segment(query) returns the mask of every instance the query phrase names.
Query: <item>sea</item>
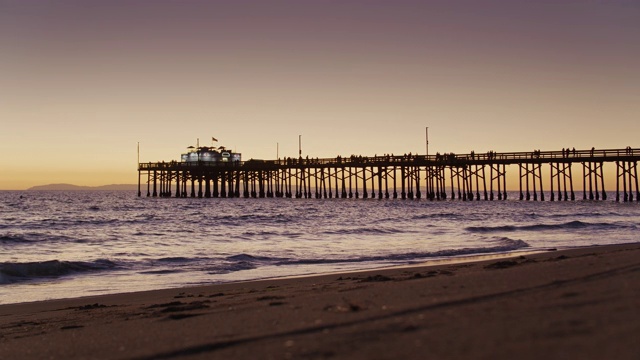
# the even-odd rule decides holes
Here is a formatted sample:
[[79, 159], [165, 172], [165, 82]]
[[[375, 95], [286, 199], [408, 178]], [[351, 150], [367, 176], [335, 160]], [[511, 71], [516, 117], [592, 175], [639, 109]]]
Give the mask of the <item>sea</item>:
[[0, 191], [0, 304], [4, 304], [147, 290], [389, 267], [454, 260], [464, 257], [506, 254], [611, 244], [640, 242], [640, 204], [636, 202], [594, 201], [519, 201], [514, 193], [505, 201], [489, 201], [370, 199], [147, 198], [130, 191], [33, 191]]

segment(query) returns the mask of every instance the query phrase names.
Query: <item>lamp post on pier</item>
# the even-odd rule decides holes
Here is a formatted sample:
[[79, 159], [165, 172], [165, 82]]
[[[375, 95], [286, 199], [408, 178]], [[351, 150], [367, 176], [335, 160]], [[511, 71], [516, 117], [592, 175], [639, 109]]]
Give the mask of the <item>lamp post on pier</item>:
[[137, 146], [137, 157], [138, 175], [138, 197], [141, 197], [141, 192], [140, 187], [141, 183], [140, 164], [140, 144], [138, 141]]

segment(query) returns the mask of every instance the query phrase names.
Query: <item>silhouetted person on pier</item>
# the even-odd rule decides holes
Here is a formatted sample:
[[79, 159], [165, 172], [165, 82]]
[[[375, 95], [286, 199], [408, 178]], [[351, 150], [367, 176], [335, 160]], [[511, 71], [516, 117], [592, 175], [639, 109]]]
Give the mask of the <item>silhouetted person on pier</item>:
[[576, 150], [574, 146], [572, 150], [574, 157], [576, 154]]
[[594, 155], [595, 149], [595, 147], [592, 147], [590, 154], [593, 158]]

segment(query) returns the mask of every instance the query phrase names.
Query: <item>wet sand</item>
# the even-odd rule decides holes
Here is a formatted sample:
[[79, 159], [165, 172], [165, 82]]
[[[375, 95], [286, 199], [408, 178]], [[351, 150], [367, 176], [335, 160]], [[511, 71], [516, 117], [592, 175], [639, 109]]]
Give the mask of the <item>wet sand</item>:
[[279, 359], [639, 359], [640, 352], [640, 243], [547, 252], [485, 261], [392, 269], [154, 291], [0, 306], [0, 359]]

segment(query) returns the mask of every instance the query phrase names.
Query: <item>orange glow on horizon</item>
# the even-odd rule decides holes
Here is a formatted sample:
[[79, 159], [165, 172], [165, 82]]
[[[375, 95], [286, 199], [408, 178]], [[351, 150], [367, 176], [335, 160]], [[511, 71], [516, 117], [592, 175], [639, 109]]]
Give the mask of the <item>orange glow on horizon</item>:
[[[275, 159], [278, 145], [280, 157], [297, 156], [298, 135], [302, 134], [303, 153], [312, 157], [415, 153], [425, 154], [424, 127], [430, 127], [430, 153], [543, 150], [639, 147], [635, 130], [640, 112], [640, 46], [640, 5], [619, 1], [564, 4], [499, 0], [480, 5], [471, 0], [418, 2], [401, 0], [390, 3], [376, 0], [360, 5], [352, 2], [302, 3], [293, 0], [270, 4], [258, 0], [177, 3], [163, 0], [146, 0], [117, 4], [109, 2], [63, 2], [10, 2], [0, 13], [3, 79], [0, 95], [0, 189], [21, 189], [49, 183], [92, 185], [136, 182], [136, 144], [141, 144], [141, 162], [175, 160], [197, 138], [216, 137], [225, 145], [242, 153], [244, 159]], [[607, 169], [607, 186], [613, 189], [614, 170]]]

